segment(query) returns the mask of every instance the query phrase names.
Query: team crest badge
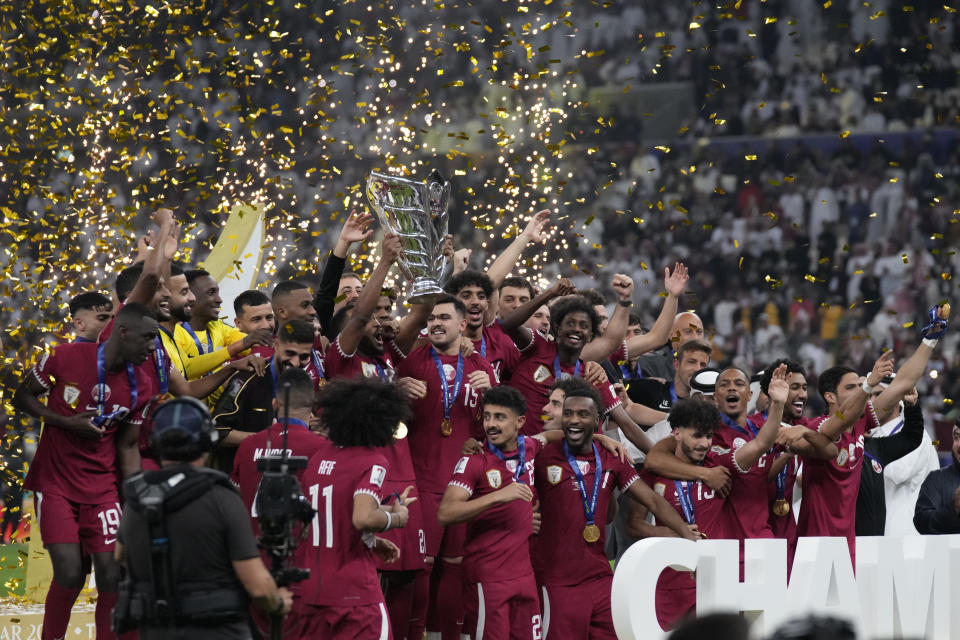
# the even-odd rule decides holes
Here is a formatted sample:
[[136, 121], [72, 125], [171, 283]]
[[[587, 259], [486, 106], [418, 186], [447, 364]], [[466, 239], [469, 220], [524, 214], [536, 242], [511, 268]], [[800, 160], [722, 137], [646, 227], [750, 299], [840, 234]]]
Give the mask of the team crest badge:
[[76, 386], [68, 383], [63, 390], [63, 401], [72, 408], [76, 410], [80, 394], [80, 389]]
[[879, 474], [883, 472], [883, 466], [876, 460], [872, 460], [872, 466], [875, 472]]
[[548, 368], [544, 365], [540, 365], [534, 372], [533, 377], [534, 381], [538, 383], [542, 383], [551, 377], [552, 374]]
[[381, 487], [385, 479], [386, 471], [384, 467], [377, 465], [373, 465], [371, 471], [370, 480], [370, 484], [377, 485], [375, 486]]
[[104, 403], [109, 400], [111, 393], [110, 387], [105, 383], [98, 383], [91, 389], [91, 395], [94, 401], [98, 403]]
[[496, 489], [500, 487], [502, 483], [501, 475], [499, 470], [490, 470], [486, 472], [486, 474], [489, 484], [491, 488]]
[[550, 483], [554, 485], [558, 484], [561, 480], [562, 476], [562, 467], [555, 465], [551, 465], [547, 467], [547, 478]]
[[657, 482], [655, 483], [653, 488], [655, 492], [662, 497], [665, 495], [665, 484]]
[[837, 457], [836, 462], [838, 466], [844, 466], [849, 458], [849, 452], [845, 449], [839, 452]]

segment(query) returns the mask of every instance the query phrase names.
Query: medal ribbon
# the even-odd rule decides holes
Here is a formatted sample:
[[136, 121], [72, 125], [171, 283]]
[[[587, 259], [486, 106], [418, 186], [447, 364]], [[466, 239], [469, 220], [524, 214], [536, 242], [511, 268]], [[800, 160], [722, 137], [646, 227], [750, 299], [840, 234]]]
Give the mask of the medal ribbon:
[[374, 363], [376, 368], [379, 379], [383, 382], [388, 382], [387, 375], [385, 369], [379, 360], [375, 359]]
[[728, 415], [721, 413], [721, 418], [724, 424], [751, 440], [757, 437], [759, 429], [754, 426], [748, 418], [746, 421], [746, 426], [749, 432], [738, 424], [731, 418]]
[[673, 381], [669, 385], [668, 390], [671, 400], [671, 406], [675, 405], [678, 401], [678, 396]]
[[323, 366], [322, 361], [316, 349], [311, 349], [311, 356], [315, 370], [316, 370], [320, 378], [325, 378], [325, 372]]
[[291, 418], [287, 417], [278, 419], [277, 422], [281, 424], [293, 425], [297, 425], [301, 426], [305, 428], [309, 428], [307, 423], [301, 420], [295, 418]]
[[776, 480], [777, 499], [782, 501], [785, 497], [786, 479], [789, 468], [793, 461], [789, 461], [777, 475]]
[[674, 480], [676, 491], [685, 520], [689, 524], [695, 524], [695, 508], [690, 493], [689, 488], [686, 481]]
[[444, 418], [449, 420], [452, 408], [461, 389], [463, 380], [464, 360], [462, 353], [458, 353], [455, 381], [452, 392], [449, 387], [443, 364], [440, 359], [438, 352], [431, 345], [431, 356], [436, 367], [440, 378], [444, 411]]
[[602, 465], [598, 448], [594, 442], [592, 445], [595, 459], [594, 482], [592, 496], [588, 499], [584, 477], [576, 460], [571, 453], [565, 440], [562, 440], [562, 447], [568, 461], [568, 465], [576, 478], [578, 488], [582, 498], [585, 517], [588, 526], [596, 524], [594, 520], [602, 477]]
[[[514, 472], [515, 481], [519, 483], [524, 483], [523, 478], [525, 474], [525, 447], [524, 436], [518, 436], [517, 441], [517, 454], [508, 457], [511, 459], [516, 458], [518, 462], [517, 467]], [[506, 462], [507, 458], [502, 451], [487, 440], [488, 449], [502, 461]]]
[[485, 336], [481, 335], [480, 348], [480, 354], [482, 358], [486, 359], [486, 345]]
[[279, 373], [276, 364], [276, 360], [275, 356], [270, 358], [270, 370], [272, 381], [273, 391], [273, 395], [276, 399], [276, 392]]
[[[554, 379], [558, 381], [562, 379], [562, 371], [559, 359], [558, 353], [555, 357], [553, 368], [554, 370]], [[581, 368], [581, 363], [579, 359], [578, 359], [575, 365], [574, 373], [572, 375], [576, 377], [580, 376]]]
[[[122, 411], [122, 409], [108, 414], [104, 414], [106, 398], [105, 387], [105, 347], [106, 343], [100, 343], [97, 350], [98, 396], [94, 399], [97, 403], [97, 415], [93, 417], [93, 423], [99, 427], [111, 420]], [[134, 368], [131, 362], [126, 362], [126, 368], [131, 400], [131, 406], [129, 410], [131, 412], [136, 408], [138, 399], [138, 388]]]
[[889, 435], [891, 436], [895, 434], [900, 430], [901, 430], [904, 424], [904, 420], [901, 419], [894, 429], [892, 429]]
[[162, 340], [158, 335], [155, 339], [155, 350], [154, 355], [157, 373], [160, 385], [160, 394], [164, 396], [168, 393], [169, 386], [168, 375], [166, 364], [165, 351]]
[[204, 351], [203, 347], [196, 332], [194, 330], [188, 322], [182, 322], [181, 324], [191, 337], [197, 346], [199, 356], [200, 355], [213, 352], [213, 344], [211, 331], [207, 327], [206, 331], [207, 339], [207, 351]]

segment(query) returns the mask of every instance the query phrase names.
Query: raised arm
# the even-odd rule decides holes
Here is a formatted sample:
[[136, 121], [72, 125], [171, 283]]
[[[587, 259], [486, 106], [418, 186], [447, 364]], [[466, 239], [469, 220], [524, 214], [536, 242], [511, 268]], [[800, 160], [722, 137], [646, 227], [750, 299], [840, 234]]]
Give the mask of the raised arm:
[[536, 213], [523, 229], [500, 255], [496, 258], [487, 271], [488, 276], [493, 284], [493, 293], [489, 303], [487, 315], [484, 319], [485, 324], [489, 324], [496, 316], [498, 310], [499, 290], [500, 285], [513, 269], [527, 247], [532, 244], [542, 243], [546, 237], [545, 226], [549, 218], [550, 210], [543, 210]]
[[399, 326], [394, 341], [396, 345], [404, 354], [408, 354], [412, 351], [422, 329], [426, 326], [427, 320], [433, 308], [433, 303], [427, 303], [425, 304], [413, 304], [408, 314], [399, 322]]
[[313, 303], [324, 334], [328, 330], [334, 307], [336, 303], [336, 295], [345, 264], [346, 257], [352, 244], [366, 240], [374, 230], [370, 225], [373, 220], [373, 216], [369, 214], [359, 214], [354, 209], [346, 220], [341, 230], [336, 243], [325, 264], [320, 283], [314, 298]]
[[501, 326], [519, 348], [523, 349], [529, 345], [533, 338], [531, 330], [522, 325], [538, 309], [552, 300], [559, 297], [572, 294], [576, 292], [574, 285], [569, 279], [561, 278], [557, 283], [532, 299], [501, 320]]
[[819, 430], [822, 434], [832, 441], [836, 441], [844, 431], [862, 415], [872, 388], [881, 382], [885, 376], [890, 375], [893, 371], [893, 351], [886, 351], [876, 362], [864, 385], [860, 386], [852, 392], [836, 412], [820, 425]]
[[667, 295], [660, 313], [650, 332], [639, 336], [632, 336], [627, 340], [628, 352], [632, 354], [642, 354], [658, 348], [665, 343], [670, 340], [670, 333], [677, 311], [680, 296], [684, 291], [689, 279], [688, 271], [683, 263], [676, 263], [672, 273], [665, 269], [664, 283]]
[[949, 315], [949, 305], [934, 305], [928, 312], [928, 318], [931, 322], [921, 330], [923, 340], [911, 356], [900, 366], [894, 379], [880, 395], [873, 399], [873, 405], [879, 414], [896, 404], [913, 389], [924, 372], [938, 340], [944, 336], [947, 330], [947, 319]]
[[153, 221], [158, 225], [159, 230], [155, 237], [157, 246], [150, 248], [145, 257], [143, 269], [135, 285], [124, 302], [134, 302], [149, 305], [159, 285], [164, 273], [169, 271], [169, 261], [176, 249], [175, 242], [172, 251], [167, 240], [174, 232], [175, 224], [171, 210], [162, 208], [153, 213]]
[[618, 349], [623, 342], [629, 322], [630, 309], [633, 305], [632, 297], [634, 284], [632, 279], [622, 274], [614, 274], [611, 286], [619, 298], [614, 312], [609, 321], [607, 329], [602, 336], [598, 336], [582, 348], [581, 358], [585, 360], [600, 361], [605, 360]]
[[401, 245], [399, 237], [394, 234], [390, 233], [385, 235], [381, 244], [381, 259], [363, 288], [354, 308], [351, 316], [338, 337], [340, 348], [344, 354], [354, 354], [366, 330], [366, 326], [372, 317], [387, 275], [390, 269], [401, 253]]
[[743, 445], [735, 451], [734, 455], [737, 465], [744, 470], [751, 468], [760, 458], [767, 451], [775, 444], [781, 423], [784, 406], [787, 400], [789, 386], [786, 381], [787, 369], [786, 364], [782, 364], [773, 372], [768, 392], [771, 401], [767, 419], [755, 438]]

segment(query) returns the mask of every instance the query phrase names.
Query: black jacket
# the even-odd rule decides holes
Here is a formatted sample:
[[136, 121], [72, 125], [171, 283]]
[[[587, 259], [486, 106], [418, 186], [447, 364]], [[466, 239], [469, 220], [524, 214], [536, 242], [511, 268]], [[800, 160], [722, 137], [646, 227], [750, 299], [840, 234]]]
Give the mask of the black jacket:
[[960, 482], [960, 463], [955, 458], [953, 463], [947, 467], [929, 473], [922, 485], [915, 509], [914, 524], [920, 534], [953, 534], [960, 533], [960, 515], [954, 508], [954, 498]]

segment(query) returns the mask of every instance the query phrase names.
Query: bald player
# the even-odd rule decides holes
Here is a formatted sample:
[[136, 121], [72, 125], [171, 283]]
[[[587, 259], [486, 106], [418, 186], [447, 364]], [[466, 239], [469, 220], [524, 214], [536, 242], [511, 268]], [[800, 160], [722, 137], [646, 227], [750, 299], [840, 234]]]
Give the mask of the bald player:
[[654, 377], [669, 380], [674, 377], [674, 363], [675, 355], [680, 345], [692, 339], [704, 339], [704, 326], [702, 321], [696, 313], [691, 311], [686, 311], [676, 314], [670, 333], [670, 344], [655, 352], [645, 354], [640, 356], [637, 363], [637, 367], [642, 373], [644, 377]]

